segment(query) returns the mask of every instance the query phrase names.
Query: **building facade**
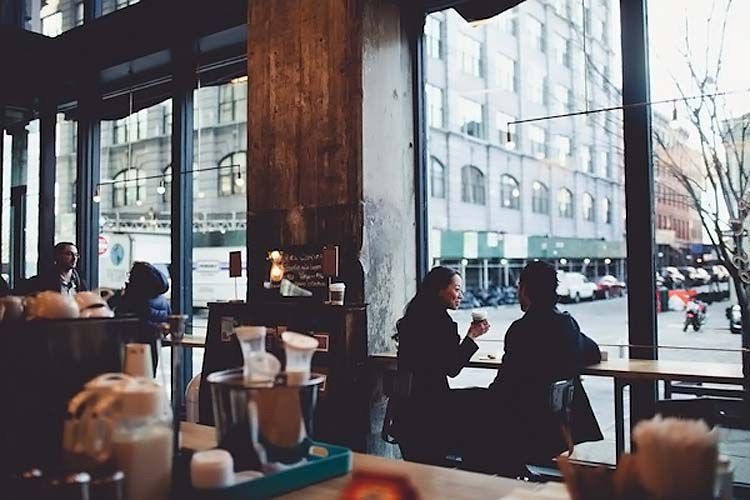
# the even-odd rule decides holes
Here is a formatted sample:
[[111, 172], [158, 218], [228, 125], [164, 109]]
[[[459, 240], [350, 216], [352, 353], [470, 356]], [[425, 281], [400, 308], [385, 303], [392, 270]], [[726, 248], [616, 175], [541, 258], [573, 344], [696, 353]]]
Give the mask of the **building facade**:
[[[471, 286], [485, 287], [492, 283], [512, 281], [512, 271], [530, 259], [545, 259], [564, 269], [582, 271], [591, 276], [612, 273], [624, 278], [625, 239], [624, 181], [620, 111], [584, 112], [621, 105], [619, 58], [615, 46], [620, 38], [611, 34], [617, 23], [617, 2], [593, 1], [583, 10], [579, 2], [565, 1], [529, 0], [479, 26], [471, 26], [452, 10], [430, 14], [425, 29], [427, 122], [429, 126], [428, 141], [430, 253], [433, 261], [461, 264]], [[578, 112], [575, 116], [553, 117]]]

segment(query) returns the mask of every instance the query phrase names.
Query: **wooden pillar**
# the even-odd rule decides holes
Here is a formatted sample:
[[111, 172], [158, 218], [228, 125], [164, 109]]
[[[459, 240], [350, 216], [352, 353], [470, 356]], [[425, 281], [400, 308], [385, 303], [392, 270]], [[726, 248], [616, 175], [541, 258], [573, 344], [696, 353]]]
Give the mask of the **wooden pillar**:
[[362, 204], [362, 115], [361, 2], [354, 0], [254, 0], [248, 3], [248, 249], [249, 294], [257, 293], [266, 279], [265, 252], [269, 249], [294, 245], [322, 246], [327, 243], [340, 245], [341, 278], [347, 283], [347, 301], [360, 302], [364, 301], [364, 279], [359, 259], [362, 242], [363, 209]]
[[[367, 303], [368, 352], [373, 353], [394, 349], [395, 324], [417, 287], [417, 228], [428, 227], [416, 215], [426, 213], [414, 179], [423, 173], [423, 162], [416, 161], [423, 154], [416, 96], [422, 87], [414, 78], [423, 20], [418, 1], [405, 12], [404, 2], [396, 0], [252, 0], [248, 5], [248, 255], [249, 296], [260, 292], [267, 275], [266, 250], [283, 246], [339, 244], [341, 278], [346, 284], [347, 301]], [[372, 434], [368, 438], [368, 451], [383, 454], [393, 453], [393, 446], [386, 447], [378, 434], [384, 408], [377, 380], [369, 397]]]

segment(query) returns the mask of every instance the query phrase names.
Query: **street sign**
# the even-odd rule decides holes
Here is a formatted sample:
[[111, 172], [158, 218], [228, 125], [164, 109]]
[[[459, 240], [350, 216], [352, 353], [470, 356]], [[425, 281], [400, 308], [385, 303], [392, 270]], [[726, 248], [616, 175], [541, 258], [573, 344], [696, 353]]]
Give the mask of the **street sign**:
[[108, 249], [108, 242], [106, 238], [104, 236], [100, 235], [98, 238], [98, 255], [102, 255], [106, 253]]

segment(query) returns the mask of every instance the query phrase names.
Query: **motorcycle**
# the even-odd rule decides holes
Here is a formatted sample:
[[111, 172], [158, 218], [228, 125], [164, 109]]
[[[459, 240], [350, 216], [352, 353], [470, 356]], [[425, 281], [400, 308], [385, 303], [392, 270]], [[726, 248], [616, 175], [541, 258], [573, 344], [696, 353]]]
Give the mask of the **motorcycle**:
[[683, 327], [683, 332], [687, 331], [688, 327], [691, 326], [695, 332], [699, 331], [701, 326], [706, 322], [706, 311], [707, 307], [705, 303], [697, 300], [692, 300], [686, 305], [685, 320]]
[[734, 305], [727, 309], [727, 318], [729, 319], [730, 331], [731, 333], [738, 334], [742, 333], [742, 326], [741, 309], [739, 305]]

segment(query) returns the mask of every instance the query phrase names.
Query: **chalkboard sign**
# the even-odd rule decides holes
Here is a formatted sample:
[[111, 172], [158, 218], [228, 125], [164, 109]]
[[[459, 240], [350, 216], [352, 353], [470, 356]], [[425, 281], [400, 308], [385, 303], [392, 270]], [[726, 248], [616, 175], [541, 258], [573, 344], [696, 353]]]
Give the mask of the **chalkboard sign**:
[[321, 251], [312, 253], [308, 252], [291, 250], [285, 250], [283, 253], [284, 277], [296, 285], [306, 289], [321, 288], [327, 287], [327, 279], [323, 272], [323, 252]]

